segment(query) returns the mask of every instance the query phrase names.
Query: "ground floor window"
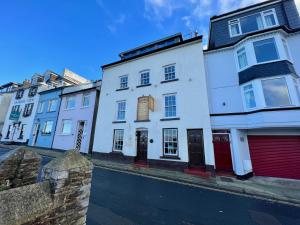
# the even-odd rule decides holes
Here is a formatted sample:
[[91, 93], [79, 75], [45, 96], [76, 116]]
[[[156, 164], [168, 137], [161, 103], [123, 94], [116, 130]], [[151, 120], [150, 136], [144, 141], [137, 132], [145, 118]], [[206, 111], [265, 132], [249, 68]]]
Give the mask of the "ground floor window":
[[53, 121], [46, 121], [44, 125], [44, 127], [42, 133], [45, 134], [51, 134], [53, 125]]
[[9, 125], [6, 136], [6, 139], [9, 139], [11, 129], [11, 125]]
[[22, 123], [21, 128], [19, 136], [19, 139], [23, 139], [24, 137], [25, 126], [27, 125], [23, 124]]
[[72, 130], [72, 120], [63, 120], [62, 123], [62, 134], [67, 135], [71, 134]]
[[163, 131], [163, 143], [164, 155], [174, 156], [178, 155], [178, 129], [176, 128], [164, 128]]
[[124, 130], [122, 129], [115, 129], [114, 132], [114, 143], [113, 150], [116, 151], [122, 151], [123, 149], [124, 140], [123, 142], [124, 136]]

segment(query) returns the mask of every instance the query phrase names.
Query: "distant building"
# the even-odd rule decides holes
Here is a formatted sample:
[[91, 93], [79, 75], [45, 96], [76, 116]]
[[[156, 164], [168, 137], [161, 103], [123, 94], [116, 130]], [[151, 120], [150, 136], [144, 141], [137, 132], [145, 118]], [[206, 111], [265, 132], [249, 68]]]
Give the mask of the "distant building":
[[0, 140], [2, 136], [2, 130], [6, 116], [10, 103], [12, 95], [12, 93], [14, 90], [16, 88], [20, 86], [20, 84], [11, 82], [0, 86]]
[[61, 94], [61, 101], [53, 143], [52, 148], [56, 149], [60, 149], [67, 150], [76, 149], [83, 153], [91, 153], [94, 136], [94, 131], [98, 108], [99, 100], [99, 94], [101, 85], [101, 81], [98, 81], [64, 88]]
[[68, 71], [63, 73], [63, 75], [59, 75], [53, 72], [48, 70], [42, 75], [38, 74], [34, 74], [31, 78], [31, 80], [25, 80], [22, 85], [14, 90], [8, 111], [7, 113], [2, 131], [2, 136], [1, 141], [11, 143], [28, 143], [31, 133], [32, 127], [38, 104], [39, 100], [39, 92], [44, 91], [48, 89], [68, 85], [72, 85], [84, 82], [84, 83], [89, 82], [85, 79], [80, 77], [76, 74], [72, 74], [72, 72]]
[[93, 153], [94, 157], [133, 162], [144, 163], [154, 166], [171, 167], [176, 169], [199, 168], [210, 170], [214, 168], [213, 149], [211, 143], [212, 139], [209, 114], [203, 56], [202, 37], [195, 37], [184, 41], [181, 34], [177, 34], [122, 53], [119, 61], [103, 66], [103, 81], [101, 91], [99, 111], [97, 119]]
[[220, 171], [232, 171], [240, 177], [246, 177], [251, 175], [279, 177], [300, 179], [300, 93], [299, 86], [300, 64], [300, 19], [294, 0], [274, 0], [264, 2], [211, 18], [208, 49], [205, 53], [205, 63], [207, 75], [208, 92], [216, 167]]

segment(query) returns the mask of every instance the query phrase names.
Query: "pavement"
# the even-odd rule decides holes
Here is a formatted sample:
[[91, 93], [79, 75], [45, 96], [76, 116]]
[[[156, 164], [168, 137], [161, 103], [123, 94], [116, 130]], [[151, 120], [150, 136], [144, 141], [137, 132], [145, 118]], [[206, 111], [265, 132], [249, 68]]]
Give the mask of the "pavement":
[[[215, 178], [204, 178], [184, 173], [179, 171], [151, 168], [138, 167], [132, 164], [128, 164], [104, 160], [90, 158], [94, 165], [101, 168], [120, 172], [133, 174], [179, 183], [192, 186], [221, 191], [258, 198], [289, 204], [300, 206], [300, 181], [296, 180], [275, 178], [253, 177], [244, 181], [239, 180], [234, 177], [218, 176]], [[33, 150], [44, 156], [51, 157], [59, 157], [64, 152], [44, 149], [30, 148]], [[9, 149], [13, 149], [17, 146], [8, 145]], [[2, 145], [0, 143], [0, 147], [7, 147], [7, 145]]]

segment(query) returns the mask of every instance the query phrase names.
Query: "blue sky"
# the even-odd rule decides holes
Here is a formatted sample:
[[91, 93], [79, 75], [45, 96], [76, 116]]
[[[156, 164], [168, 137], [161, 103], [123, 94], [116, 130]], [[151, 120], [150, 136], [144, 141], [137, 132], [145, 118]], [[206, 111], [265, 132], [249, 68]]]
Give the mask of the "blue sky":
[[[48, 69], [61, 74], [63, 69], [67, 68], [89, 79], [101, 79], [101, 65], [118, 60], [118, 53], [137, 46], [181, 31], [186, 38], [191, 31], [197, 30], [200, 34], [207, 35], [210, 16], [228, 11], [264, 0], [84, 0], [11, 0], [0, 2], [0, 84], [12, 81], [21, 82], [26, 78], [30, 78], [35, 72], [42, 73]], [[296, 0], [299, 6], [300, 0]]]

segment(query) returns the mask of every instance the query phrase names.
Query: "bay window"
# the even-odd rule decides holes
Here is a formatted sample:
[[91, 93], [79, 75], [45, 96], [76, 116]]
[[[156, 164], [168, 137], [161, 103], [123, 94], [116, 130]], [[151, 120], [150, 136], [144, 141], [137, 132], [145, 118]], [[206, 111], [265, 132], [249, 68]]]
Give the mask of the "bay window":
[[244, 47], [240, 49], [237, 52], [238, 61], [239, 65], [239, 68], [242, 69], [247, 66], [248, 66], [248, 64], [246, 52], [245, 48]]
[[270, 38], [268, 39], [262, 40], [254, 42], [253, 43], [255, 54], [257, 62], [258, 63], [275, 60], [279, 59], [279, 55], [277, 49], [276, 43], [274, 38]]
[[256, 107], [255, 95], [254, 94], [253, 85], [251, 84], [247, 84], [249, 85], [245, 85], [243, 88], [245, 103], [245, 105], [247, 109], [251, 109]]
[[291, 104], [287, 85], [286, 81], [284, 77], [280, 77], [282, 78], [275, 78], [262, 80], [262, 85], [265, 101], [267, 107], [272, 107], [287, 106]]

